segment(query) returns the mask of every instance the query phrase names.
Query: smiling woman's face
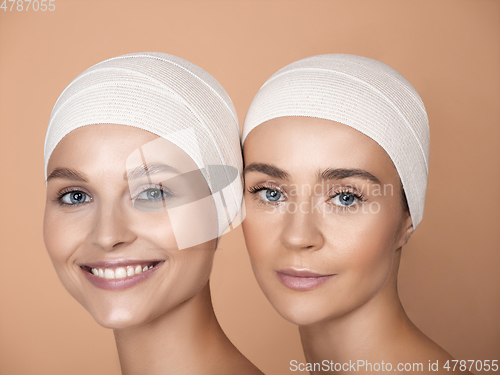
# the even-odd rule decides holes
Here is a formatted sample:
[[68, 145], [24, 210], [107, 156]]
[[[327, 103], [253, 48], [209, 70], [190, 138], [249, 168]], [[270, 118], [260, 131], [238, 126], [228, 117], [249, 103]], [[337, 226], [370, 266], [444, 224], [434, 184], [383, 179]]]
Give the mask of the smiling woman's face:
[[261, 288], [276, 310], [286, 319], [298, 325], [307, 325], [342, 316], [373, 300], [379, 295], [395, 292], [395, 283], [399, 261], [399, 248], [406, 243], [412, 231], [411, 218], [402, 208], [399, 176], [387, 153], [372, 139], [346, 125], [327, 120], [305, 117], [283, 117], [274, 119], [260, 125], [249, 134], [244, 144], [246, 217], [243, 223], [245, 238], [255, 275]]
[[[66, 135], [51, 154], [47, 169], [48, 180], [44, 227], [45, 244], [60, 279], [70, 294], [85, 307], [100, 325], [110, 328], [124, 328], [144, 323], [156, 318], [196, 295], [208, 283], [215, 249], [216, 239], [180, 250], [178, 243], [182, 236], [204, 232], [211, 233], [216, 232], [217, 217], [208, 186], [193, 160], [182, 150], [170, 142], [146, 131], [128, 126], [104, 124], [80, 127]], [[200, 197], [208, 197], [203, 206], [205, 211], [193, 218], [193, 209], [182, 210], [183, 205], [196, 201], [200, 202]]]

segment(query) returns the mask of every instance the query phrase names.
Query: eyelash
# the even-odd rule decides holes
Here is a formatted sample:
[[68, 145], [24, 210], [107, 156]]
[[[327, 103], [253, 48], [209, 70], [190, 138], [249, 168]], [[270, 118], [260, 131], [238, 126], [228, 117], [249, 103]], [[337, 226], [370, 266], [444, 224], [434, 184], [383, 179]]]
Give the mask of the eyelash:
[[[359, 202], [367, 201], [363, 194], [353, 187], [348, 185], [349, 186], [344, 186], [337, 190], [335, 190], [330, 194], [328, 194], [328, 203], [334, 204], [338, 209], [343, 210], [348, 210], [352, 208], [357, 203], [347, 206], [340, 206], [330, 202], [336, 197], [343, 194], [349, 195], [353, 195]], [[277, 191], [283, 195], [286, 199], [286, 193], [278, 187], [265, 185], [266, 184], [259, 184], [254, 186], [247, 189], [250, 194], [256, 194], [262, 191], [268, 190]], [[254, 198], [259, 201], [259, 203], [266, 205], [270, 205], [274, 206], [284, 201], [275, 201], [277, 202], [266, 201], [258, 196]]]

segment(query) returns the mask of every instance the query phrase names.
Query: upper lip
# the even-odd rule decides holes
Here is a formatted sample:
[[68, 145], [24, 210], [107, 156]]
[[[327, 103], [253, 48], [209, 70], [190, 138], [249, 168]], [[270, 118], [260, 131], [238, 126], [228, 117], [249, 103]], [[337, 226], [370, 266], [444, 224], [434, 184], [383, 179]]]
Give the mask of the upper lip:
[[287, 269], [282, 269], [277, 271], [277, 272], [288, 275], [296, 277], [321, 277], [334, 275], [330, 273], [319, 273], [306, 269], [286, 268]]
[[156, 263], [164, 261], [161, 259], [139, 260], [141, 259], [118, 259], [116, 260], [111, 260], [91, 262], [83, 262], [77, 265], [81, 267], [100, 268], [110, 268], [125, 267], [133, 265], [140, 265], [148, 263]]

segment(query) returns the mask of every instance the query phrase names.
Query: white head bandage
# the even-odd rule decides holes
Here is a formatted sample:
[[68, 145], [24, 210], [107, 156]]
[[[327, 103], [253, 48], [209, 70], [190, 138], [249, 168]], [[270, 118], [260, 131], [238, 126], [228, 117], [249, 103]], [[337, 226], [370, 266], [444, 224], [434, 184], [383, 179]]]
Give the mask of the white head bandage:
[[54, 106], [46, 136], [44, 153], [46, 178], [48, 161], [57, 144], [71, 131], [82, 126], [94, 124], [115, 124], [132, 126], [151, 132], [171, 142], [186, 152], [195, 162], [209, 186], [217, 210], [218, 226], [218, 236], [222, 234], [240, 210], [242, 201], [242, 182], [241, 178], [242, 164], [238, 121], [235, 109], [228, 95], [215, 78], [199, 67], [181, 58], [162, 53], [145, 52], [129, 54], [112, 58], [96, 64], [79, 75], [62, 93]]
[[252, 129], [270, 119], [288, 116], [302, 116], [313, 117], [335, 121], [352, 127], [373, 139], [385, 150], [394, 163], [405, 191], [414, 228], [420, 223], [423, 215], [427, 182], [430, 140], [428, 119], [422, 100], [411, 84], [398, 72], [382, 62], [359, 56], [342, 54], [327, 54], [302, 59], [286, 66], [274, 74], [261, 88], [252, 102], [245, 119], [243, 130], [243, 142]]

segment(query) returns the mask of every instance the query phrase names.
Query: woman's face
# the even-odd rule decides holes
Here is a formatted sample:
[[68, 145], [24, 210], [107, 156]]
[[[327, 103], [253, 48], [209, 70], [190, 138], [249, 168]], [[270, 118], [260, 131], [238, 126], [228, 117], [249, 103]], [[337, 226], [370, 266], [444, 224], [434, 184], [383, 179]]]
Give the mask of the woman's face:
[[44, 229], [45, 244], [60, 279], [70, 294], [87, 309], [98, 323], [109, 328], [125, 328], [144, 323], [156, 318], [196, 295], [208, 282], [215, 249], [215, 239], [181, 250], [178, 242], [186, 243], [185, 235], [216, 231], [217, 219], [213, 202], [204, 204], [205, 212], [194, 213], [188, 204], [206, 196], [211, 200], [209, 188], [193, 160], [182, 150], [170, 142], [146, 131], [128, 126], [104, 124], [80, 127], [66, 135], [51, 154], [47, 170], [48, 179]]
[[285, 117], [274, 119], [260, 125], [249, 134], [244, 144], [246, 217], [242, 225], [247, 246], [255, 275], [263, 291], [274, 307], [284, 318], [298, 325], [307, 325], [342, 316], [376, 298], [388, 283], [396, 278], [400, 247], [406, 242], [412, 230], [410, 217], [402, 209], [399, 176], [389, 156], [374, 140], [348, 126], [328, 120], [305, 117]]

